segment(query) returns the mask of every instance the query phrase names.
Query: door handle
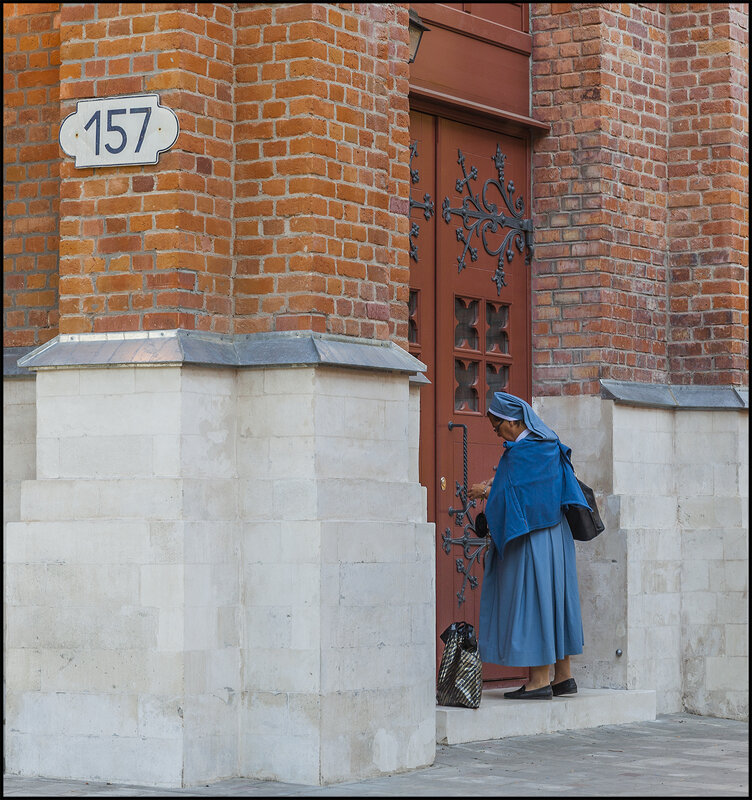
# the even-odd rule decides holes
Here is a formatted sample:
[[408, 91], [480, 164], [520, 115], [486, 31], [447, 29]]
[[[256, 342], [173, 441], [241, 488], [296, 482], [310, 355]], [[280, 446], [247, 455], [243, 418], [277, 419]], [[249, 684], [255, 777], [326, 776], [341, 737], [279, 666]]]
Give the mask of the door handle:
[[[457, 508], [450, 506], [446, 511], [454, 519], [454, 523], [463, 529], [462, 536], [453, 537], [451, 529], [447, 526], [442, 537], [443, 551], [450, 556], [453, 546], [462, 547], [463, 558], [456, 558], [456, 571], [464, 576], [461, 589], [457, 594], [459, 607], [465, 601], [465, 586], [469, 583], [472, 590], [478, 586], [478, 578], [470, 574], [475, 562], [482, 563], [488, 548], [488, 542], [486, 538], [477, 534], [475, 527], [475, 513], [470, 511], [476, 504], [475, 500], [469, 501], [467, 496], [468, 492], [468, 428], [466, 424], [449, 421], [448, 426], [450, 431], [457, 427], [462, 428], [463, 438], [463, 483], [456, 482], [456, 496], [460, 499], [461, 507]], [[445, 487], [445, 478], [441, 477], [442, 491]]]

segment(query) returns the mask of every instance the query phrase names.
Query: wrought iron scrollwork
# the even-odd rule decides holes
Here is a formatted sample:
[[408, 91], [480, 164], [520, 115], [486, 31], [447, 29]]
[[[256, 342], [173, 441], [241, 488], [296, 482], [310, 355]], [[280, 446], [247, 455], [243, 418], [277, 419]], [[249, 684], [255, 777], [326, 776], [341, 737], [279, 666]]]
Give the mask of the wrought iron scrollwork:
[[443, 547], [446, 554], [450, 554], [454, 545], [461, 546], [463, 557], [456, 559], [456, 571], [464, 576], [461, 589], [457, 594], [459, 608], [465, 600], [465, 591], [467, 584], [474, 590], [478, 585], [478, 578], [470, 573], [476, 563], [483, 564], [489, 543], [485, 537], [477, 538], [475, 526], [475, 513], [470, 510], [476, 506], [476, 500], [468, 501], [468, 466], [467, 425], [450, 421], [447, 426], [451, 430], [459, 426], [463, 431], [463, 485], [456, 481], [456, 495], [462, 504], [460, 508], [449, 507], [448, 514], [454, 518], [454, 524], [463, 528], [463, 536], [453, 538], [451, 528], [446, 528], [442, 537]]
[[[414, 200], [411, 192], [409, 204], [410, 212], [414, 208], [418, 208], [423, 209], [424, 214], [424, 218], [429, 221], [434, 212], [434, 204], [429, 193], [424, 194], [423, 202]], [[416, 222], [412, 222], [410, 228], [409, 236], [410, 256], [417, 264], [418, 258], [418, 248], [413, 239], [418, 237], [420, 228]], [[413, 158], [418, 157], [417, 144], [417, 140], [410, 145], [410, 160], [409, 165], [412, 185], [419, 181], [419, 172], [417, 168], [413, 169]]]
[[[486, 252], [492, 256], [498, 256], [498, 265], [492, 280], [497, 284], [497, 295], [501, 294], [501, 287], [506, 285], [504, 269], [504, 257], [510, 263], [514, 255], [513, 244], [521, 254], [525, 250], [525, 263], [529, 265], [533, 254], [533, 235], [532, 219], [523, 219], [524, 201], [522, 196], [514, 200], [515, 185], [511, 180], [504, 187], [504, 169], [506, 157], [497, 143], [496, 155], [492, 157], [499, 179], [487, 179], [480, 194], [473, 195], [469, 182], [477, 180], [477, 169], [473, 166], [468, 174], [465, 167], [465, 155], [458, 149], [458, 162], [464, 176], [456, 181], [456, 191], [461, 194], [465, 188], [468, 194], [459, 208], [452, 208], [448, 196], [443, 200], [442, 215], [446, 223], [450, 223], [453, 214], [462, 218], [463, 227], [456, 229], [457, 240], [465, 245], [457, 260], [459, 273], [466, 266], [465, 259], [468, 252], [473, 263], [478, 257], [478, 251], [470, 245], [474, 234], [480, 239]], [[502, 213], [496, 204], [487, 200], [487, 191], [492, 185], [500, 194], [509, 214]], [[501, 244], [495, 250], [489, 245], [486, 235], [505, 228], [509, 229]]]

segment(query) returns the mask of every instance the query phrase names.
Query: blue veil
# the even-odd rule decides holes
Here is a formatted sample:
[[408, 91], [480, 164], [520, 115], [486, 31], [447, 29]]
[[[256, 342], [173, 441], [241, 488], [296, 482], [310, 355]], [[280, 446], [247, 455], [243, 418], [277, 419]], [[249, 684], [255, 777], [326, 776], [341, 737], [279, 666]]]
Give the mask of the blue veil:
[[544, 423], [527, 402], [516, 396], [503, 392], [495, 392], [493, 399], [487, 411], [498, 418], [516, 420], [522, 420], [530, 432], [529, 436], [539, 440], [558, 441], [558, 435]]

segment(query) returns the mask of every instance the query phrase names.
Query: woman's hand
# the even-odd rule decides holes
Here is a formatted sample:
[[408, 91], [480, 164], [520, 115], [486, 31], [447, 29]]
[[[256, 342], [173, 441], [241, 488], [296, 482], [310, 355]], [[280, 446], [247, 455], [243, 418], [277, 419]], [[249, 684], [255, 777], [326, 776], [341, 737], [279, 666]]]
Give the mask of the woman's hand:
[[468, 498], [471, 500], [486, 499], [490, 490], [490, 481], [474, 484], [468, 489]]

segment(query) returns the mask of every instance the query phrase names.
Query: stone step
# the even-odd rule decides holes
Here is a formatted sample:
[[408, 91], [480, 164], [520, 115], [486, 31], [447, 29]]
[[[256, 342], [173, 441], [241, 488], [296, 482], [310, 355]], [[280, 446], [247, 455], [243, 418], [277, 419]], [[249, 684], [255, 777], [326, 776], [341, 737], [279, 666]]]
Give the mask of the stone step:
[[577, 694], [558, 697], [548, 700], [512, 700], [502, 697], [507, 688], [484, 690], [479, 709], [437, 706], [437, 744], [454, 744], [601, 726], [656, 719], [656, 692], [652, 690], [579, 689]]

